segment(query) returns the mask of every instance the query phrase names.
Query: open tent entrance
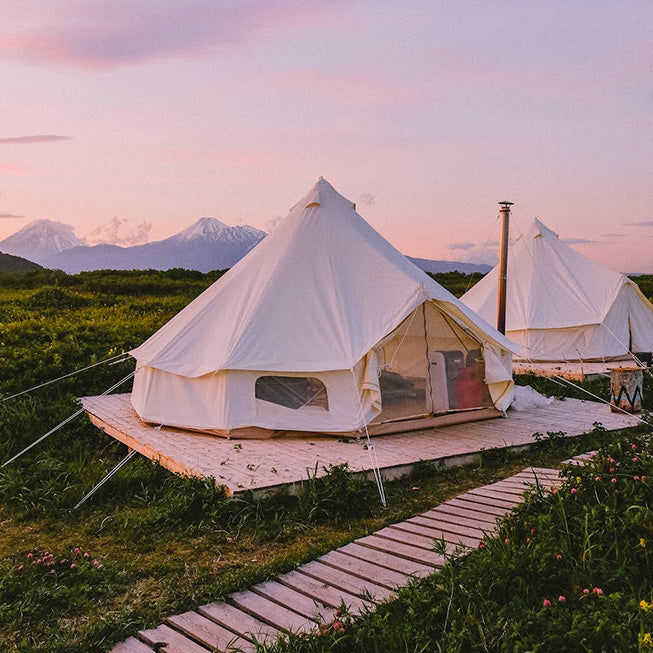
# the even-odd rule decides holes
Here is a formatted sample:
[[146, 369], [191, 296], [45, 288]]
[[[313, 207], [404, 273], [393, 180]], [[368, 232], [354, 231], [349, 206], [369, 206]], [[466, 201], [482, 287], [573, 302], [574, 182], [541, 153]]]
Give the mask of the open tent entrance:
[[445, 315], [433, 302], [424, 302], [414, 311], [390, 334], [374, 348], [379, 372], [379, 383], [381, 395], [381, 414], [373, 420], [372, 425], [405, 420], [413, 420], [450, 412], [494, 406], [486, 384], [481, 343], [449, 316]]

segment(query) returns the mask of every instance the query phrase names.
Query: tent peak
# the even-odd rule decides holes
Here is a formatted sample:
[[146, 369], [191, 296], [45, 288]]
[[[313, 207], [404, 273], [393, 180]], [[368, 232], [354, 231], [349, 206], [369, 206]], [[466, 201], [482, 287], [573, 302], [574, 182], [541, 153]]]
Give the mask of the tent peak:
[[314, 186], [299, 204], [304, 209], [314, 206], [333, 206], [338, 203], [343, 202], [350, 208], [354, 210], [357, 209], [355, 203], [341, 195], [324, 177], [320, 176]]
[[530, 239], [534, 239], [538, 237], [550, 237], [559, 238], [559, 235], [557, 233], [550, 229], [542, 222], [538, 218], [534, 218], [527, 229], [525, 231], [524, 236]]

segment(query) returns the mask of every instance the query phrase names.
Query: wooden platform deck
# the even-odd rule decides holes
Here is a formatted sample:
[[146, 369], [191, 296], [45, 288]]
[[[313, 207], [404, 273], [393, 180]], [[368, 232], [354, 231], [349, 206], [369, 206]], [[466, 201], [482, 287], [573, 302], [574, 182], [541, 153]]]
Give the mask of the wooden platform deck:
[[524, 490], [537, 482], [546, 489], [560, 483], [559, 471], [552, 469], [528, 468], [510, 478], [466, 492], [420, 515], [382, 529], [346, 545], [277, 578], [254, 586], [250, 590], [233, 594], [225, 600], [204, 605], [195, 610], [168, 618], [165, 623], [153, 629], [145, 630], [117, 645], [111, 653], [205, 653], [209, 650], [221, 652], [240, 650], [247, 653], [255, 650], [254, 642], [273, 642], [287, 632], [306, 633], [316, 630], [321, 624], [332, 624], [342, 603], [355, 615], [393, 596], [397, 589], [406, 585], [412, 580], [435, 573], [444, 564], [444, 557], [434, 551], [435, 540], [444, 540], [446, 549], [477, 547], [485, 535], [494, 531], [497, 520], [521, 502]]
[[[92, 422], [113, 437], [174, 472], [189, 475], [212, 477], [234, 494], [250, 490], [264, 492], [301, 483], [313, 474], [322, 475], [327, 466], [348, 463], [352, 471], [369, 473], [372, 468], [370, 452], [365, 449], [363, 441], [351, 440], [343, 441], [331, 436], [321, 436], [264, 440], [232, 440], [165, 427], [155, 427], [142, 423], [131, 406], [129, 394], [83, 397], [82, 402]], [[608, 405], [572, 399], [556, 400], [549, 406], [526, 412], [509, 411], [507, 417], [392, 435], [378, 436], [373, 439], [374, 452], [383, 476], [388, 479], [407, 474], [418, 461], [433, 461], [445, 467], [472, 461], [480, 451], [494, 448], [527, 446], [533, 443], [535, 432], [563, 431], [570, 437], [592, 430], [594, 422], [600, 422], [607, 430], [617, 430], [636, 424], [636, 418], [611, 412]]]
[[623, 360], [619, 361], [593, 362], [566, 362], [554, 363], [518, 361], [513, 361], [513, 374], [527, 374], [531, 373], [536, 375], [550, 378], [557, 376], [577, 381], [594, 380], [603, 376], [610, 376], [610, 369], [622, 367], [633, 367], [637, 366], [636, 362], [632, 360]]

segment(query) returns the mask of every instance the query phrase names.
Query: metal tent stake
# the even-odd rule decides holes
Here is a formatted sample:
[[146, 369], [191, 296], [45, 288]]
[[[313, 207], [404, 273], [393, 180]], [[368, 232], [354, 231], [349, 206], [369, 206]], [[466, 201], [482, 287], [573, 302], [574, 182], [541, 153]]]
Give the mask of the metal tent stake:
[[510, 207], [514, 203], [507, 201], [499, 202], [502, 224], [502, 228], [500, 249], [499, 274], [497, 324], [497, 329], [500, 333], [505, 334], [506, 309], [506, 292], [507, 270], [509, 230], [509, 225]]

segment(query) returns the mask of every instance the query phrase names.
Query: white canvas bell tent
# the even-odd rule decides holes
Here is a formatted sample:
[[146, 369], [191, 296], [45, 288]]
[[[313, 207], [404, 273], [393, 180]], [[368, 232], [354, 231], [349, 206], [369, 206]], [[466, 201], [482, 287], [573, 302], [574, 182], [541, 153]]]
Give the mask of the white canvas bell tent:
[[[518, 358], [529, 361], [602, 361], [632, 358], [631, 352], [653, 352], [653, 307], [634, 282], [624, 275], [606, 268], [576, 251], [559, 239], [557, 234], [535, 219], [510, 248], [508, 258], [506, 304], [506, 336], [519, 346]], [[497, 312], [498, 265], [461, 297], [461, 301], [486, 319], [494, 320]]]
[[511, 343], [405, 258], [357, 214], [354, 206], [321, 177], [311, 191], [258, 246], [131, 354], [138, 360], [132, 396], [132, 405], [143, 421], [237, 437], [267, 437], [290, 431], [353, 433], [369, 425], [393, 422], [386, 430], [409, 430], [414, 419], [455, 411], [477, 410], [478, 418], [507, 408], [512, 397]]

